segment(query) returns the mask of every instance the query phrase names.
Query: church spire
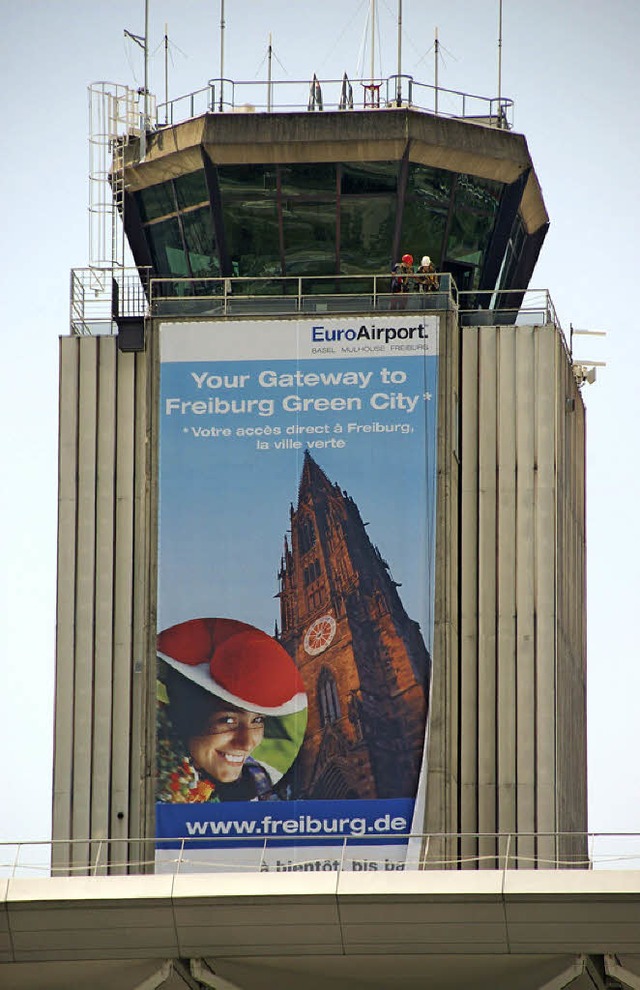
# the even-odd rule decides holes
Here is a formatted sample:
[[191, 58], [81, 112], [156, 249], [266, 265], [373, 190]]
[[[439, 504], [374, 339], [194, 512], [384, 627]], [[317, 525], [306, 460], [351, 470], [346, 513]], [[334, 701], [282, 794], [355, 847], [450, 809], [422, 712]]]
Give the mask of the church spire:
[[322, 469], [313, 458], [308, 448], [304, 452], [304, 460], [298, 492], [298, 505], [306, 493], [312, 496], [323, 491], [327, 493], [334, 491], [334, 486]]

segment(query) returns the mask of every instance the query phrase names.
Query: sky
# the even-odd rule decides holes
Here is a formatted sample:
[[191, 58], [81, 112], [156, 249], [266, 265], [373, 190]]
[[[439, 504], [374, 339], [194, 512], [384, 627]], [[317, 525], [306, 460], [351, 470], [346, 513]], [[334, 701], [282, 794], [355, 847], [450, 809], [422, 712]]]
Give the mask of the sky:
[[[633, 0], [537, 0], [503, 0], [502, 94], [515, 100], [514, 126], [526, 135], [552, 223], [530, 286], [549, 289], [563, 327], [608, 332], [606, 337], [575, 337], [576, 356], [607, 363], [583, 390], [588, 412], [588, 649], [590, 830], [640, 832], [640, 652], [635, 621], [640, 599], [637, 420], [640, 414], [639, 391], [628, 370], [640, 366], [640, 338], [625, 287], [637, 284], [636, 240], [640, 224], [637, 164], [640, 159], [640, 131], [638, 127], [640, 6]], [[69, 331], [69, 270], [88, 263], [88, 84], [98, 81], [143, 85], [142, 51], [123, 33], [144, 34], [144, 0], [0, 0], [0, 83], [4, 98], [0, 163], [0, 271], [3, 283], [0, 463], [0, 731], [6, 778], [0, 810], [0, 840], [40, 840], [50, 835], [56, 573], [58, 339]], [[275, 80], [359, 76], [369, 0], [242, 0], [226, 0], [225, 75], [233, 80], [266, 78], [266, 50], [271, 33]], [[429, 84], [434, 78], [433, 41], [437, 27], [442, 56], [438, 69], [440, 86], [493, 97], [498, 91], [498, 0], [448, 0], [443, 5], [403, 0], [403, 71]], [[169, 90], [172, 98], [200, 88], [220, 72], [220, 0], [149, 0], [150, 88], [162, 98], [165, 86], [162, 41], [166, 22], [170, 41]], [[395, 2], [379, 0], [376, 70], [387, 76], [396, 71]]]

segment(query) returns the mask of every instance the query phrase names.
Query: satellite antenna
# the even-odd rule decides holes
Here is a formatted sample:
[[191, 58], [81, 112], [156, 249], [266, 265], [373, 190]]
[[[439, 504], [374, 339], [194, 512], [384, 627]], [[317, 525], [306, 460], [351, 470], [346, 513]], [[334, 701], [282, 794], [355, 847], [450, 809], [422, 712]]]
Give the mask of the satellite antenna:
[[579, 361], [574, 361], [573, 354], [573, 336], [603, 337], [607, 337], [607, 332], [598, 330], [575, 329], [570, 323], [570, 356], [573, 362], [573, 370], [575, 379], [580, 389], [585, 383], [592, 384], [596, 381], [596, 369], [599, 367], [606, 367], [606, 362], [580, 358]]

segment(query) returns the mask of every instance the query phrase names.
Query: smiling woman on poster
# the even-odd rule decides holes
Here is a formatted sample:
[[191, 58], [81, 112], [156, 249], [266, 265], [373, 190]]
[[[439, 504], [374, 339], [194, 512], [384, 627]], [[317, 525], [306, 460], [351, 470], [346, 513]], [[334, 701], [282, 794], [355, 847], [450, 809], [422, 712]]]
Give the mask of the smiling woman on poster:
[[158, 685], [158, 762], [157, 801], [165, 803], [277, 800], [290, 796], [283, 778], [298, 753], [306, 726], [307, 698], [295, 664], [281, 645], [266, 633], [246, 623], [220, 618], [198, 618], [172, 626], [158, 635], [159, 680]]

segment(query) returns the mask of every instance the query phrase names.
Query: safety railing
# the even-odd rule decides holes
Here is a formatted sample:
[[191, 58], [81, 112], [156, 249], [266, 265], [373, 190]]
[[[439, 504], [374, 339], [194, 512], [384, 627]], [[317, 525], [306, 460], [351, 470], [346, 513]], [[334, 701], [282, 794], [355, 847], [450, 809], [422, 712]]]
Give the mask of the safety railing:
[[[374, 839], [369, 835], [349, 835], [342, 838], [313, 836], [313, 846], [305, 843], [305, 836], [298, 836], [295, 846], [290, 836], [255, 838], [244, 837], [205, 839], [191, 836], [178, 839], [142, 839], [6, 842], [0, 843], [0, 877], [96, 876], [153, 873], [172, 874], [200, 872], [358, 872], [366, 861], [366, 870], [479, 870], [568, 869], [640, 871], [640, 834], [624, 832], [576, 832], [488, 833], [428, 833], [394, 834], [392, 847], [387, 836]], [[390, 857], [389, 848], [397, 850], [394, 857]]]
[[543, 289], [511, 289], [501, 290], [460, 291], [458, 297], [460, 322], [463, 326], [494, 325], [542, 325], [553, 324], [560, 330], [560, 323], [549, 292]]
[[[448, 310], [456, 307], [457, 289], [451, 276], [446, 273], [438, 276], [438, 290], [428, 292], [414, 291], [392, 292], [392, 275], [295, 276], [262, 278], [212, 278], [194, 279], [152, 278], [150, 284], [150, 314], [156, 317], [186, 316], [195, 317], [254, 315], [335, 314], [387, 311], [409, 311], [418, 312]], [[418, 283], [409, 282], [409, 289], [418, 288]]]
[[91, 267], [71, 270], [70, 295], [70, 329], [72, 336], [116, 334], [118, 316], [143, 317], [149, 314], [147, 294], [148, 274], [145, 269], [133, 269], [106, 267]]
[[410, 108], [448, 117], [465, 119], [500, 128], [510, 128], [513, 123], [513, 100], [506, 98], [491, 98], [419, 82], [409, 75], [392, 75], [387, 77], [350, 79], [345, 75], [341, 78], [320, 79], [314, 74], [310, 80], [233, 80], [225, 78], [211, 79], [206, 87], [159, 105], [157, 109], [157, 123], [160, 127], [174, 124], [208, 112], [252, 112], [347, 111]]
[[323, 315], [374, 312], [432, 312], [456, 310], [463, 326], [515, 325], [524, 326], [552, 324], [561, 329], [553, 303], [547, 289], [459, 291], [450, 273], [437, 273], [437, 290], [422, 292], [419, 277], [408, 276], [406, 292], [393, 292], [391, 274], [212, 278], [151, 277], [147, 269], [74, 269], [71, 274], [70, 322], [72, 335], [116, 334], [118, 317], [198, 318], [252, 316]]

